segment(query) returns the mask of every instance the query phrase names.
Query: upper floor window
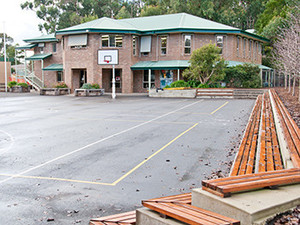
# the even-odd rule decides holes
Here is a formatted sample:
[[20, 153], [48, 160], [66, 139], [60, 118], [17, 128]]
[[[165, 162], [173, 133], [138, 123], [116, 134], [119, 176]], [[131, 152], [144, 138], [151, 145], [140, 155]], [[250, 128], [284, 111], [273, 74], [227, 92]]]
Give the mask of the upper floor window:
[[240, 37], [237, 37], [237, 55], [239, 58], [240, 44]]
[[251, 39], [249, 42], [249, 58], [251, 58], [252, 54], [251, 55], [252, 45], [253, 41]]
[[224, 36], [218, 36], [220, 35], [216, 36], [216, 45], [220, 50], [220, 54], [224, 53], [223, 52], [224, 40]]
[[161, 55], [166, 55], [167, 53], [167, 36], [161, 36], [160, 39]]
[[52, 52], [56, 52], [57, 48], [56, 50], [56, 43], [52, 43]]
[[132, 43], [133, 55], [135, 56], [137, 52], [137, 36], [133, 36], [132, 39]]
[[245, 38], [244, 37], [243, 44], [243, 57], [246, 58], [246, 43], [247, 39]]
[[123, 37], [124, 36], [118, 35], [102, 35], [102, 47], [122, 47]]
[[253, 58], [256, 59], [257, 46], [257, 42], [253, 42]]
[[184, 54], [191, 54], [191, 37], [193, 36], [189, 35], [184, 35]]
[[86, 47], [87, 45], [87, 34], [83, 34], [81, 35], [72, 35], [68, 37], [68, 46], [69, 46], [74, 49], [83, 48], [81, 47]]
[[45, 43], [38, 43], [39, 50], [42, 55], [44, 52]]
[[261, 55], [262, 53], [262, 45], [260, 43], [258, 46], [258, 54]]

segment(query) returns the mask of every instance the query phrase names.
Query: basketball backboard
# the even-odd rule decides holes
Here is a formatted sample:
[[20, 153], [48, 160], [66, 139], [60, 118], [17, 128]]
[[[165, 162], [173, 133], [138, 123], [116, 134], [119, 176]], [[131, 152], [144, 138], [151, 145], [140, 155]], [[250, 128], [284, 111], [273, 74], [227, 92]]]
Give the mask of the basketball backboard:
[[117, 65], [118, 63], [118, 50], [98, 50], [98, 64], [101, 65]]

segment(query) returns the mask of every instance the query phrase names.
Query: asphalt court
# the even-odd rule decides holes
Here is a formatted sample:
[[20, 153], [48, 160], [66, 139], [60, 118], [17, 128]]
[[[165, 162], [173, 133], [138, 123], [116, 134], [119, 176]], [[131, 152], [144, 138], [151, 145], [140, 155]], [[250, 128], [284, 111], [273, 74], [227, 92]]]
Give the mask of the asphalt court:
[[[3, 182], [5, 176], [18, 178], [60, 180], [60, 181], [73, 182], [92, 183], [102, 185], [114, 185], [127, 177], [123, 176], [141, 167], [140, 163], [144, 163], [161, 151], [169, 146], [183, 135], [188, 135], [188, 133], [199, 125], [199, 116], [204, 117], [209, 117], [227, 105], [229, 101], [219, 101], [214, 104], [206, 106], [202, 99], [195, 101], [183, 101], [178, 103], [183, 105], [175, 109], [170, 107], [171, 110], [166, 110], [162, 112], [141, 111], [135, 108], [132, 115], [127, 109], [124, 112], [109, 110], [105, 113], [101, 112], [100, 114], [96, 111], [92, 112], [86, 117], [81, 116], [87, 112], [80, 112], [80, 116], [75, 112], [73, 116], [65, 118], [61, 116], [55, 119], [58, 121], [62, 120], [79, 121], [78, 127], [82, 125], [82, 121], [89, 122], [101, 129], [106, 131], [102, 123], [106, 126], [115, 126], [115, 123], [122, 123], [122, 129], [115, 128], [111, 133], [105, 132], [105, 136], [98, 136], [103, 138], [87, 144], [74, 150], [56, 157], [34, 167], [29, 168], [22, 171], [11, 174], [0, 173]], [[72, 173], [78, 174], [78, 172], [72, 168], [72, 164], [79, 165], [81, 161], [86, 162], [90, 157], [94, 157], [101, 146], [108, 151], [106, 158], [101, 158], [101, 152], [95, 164], [83, 165], [80, 169], [82, 176], [77, 177]], [[119, 140], [119, 136], [125, 136], [126, 140], [139, 138], [139, 142], [135, 143], [134, 149], [131, 144], [122, 144], [121, 150], [117, 157], [113, 154], [108, 154], [120, 146]], [[98, 177], [90, 180], [85, 180], [86, 174], [83, 170], [91, 168], [96, 168], [101, 171]], [[155, 140], [161, 138], [161, 134], [168, 133], [170, 128], [171, 125], [175, 132], [168, 136], [164, 145], [162, 146]], [[143, 139], [150, 135], [152, 144], [143, 145]], [[114, 168], [114, 164], [121, 165], [121, 172], [128, 171], [124, 174], [118, 173], [120, 166], [118, 166], [118, 171], [112, 171]], [[59, 175], [52, 171], [48, 175], [44, 173], [40, 176], [39, 170], [45, 171], [50, 171], [54, 170], [59, 171]], [[67, 177], [58, 177], [62, 170]], [[129, 161], [124, 161], [130, 155], [135, 157]], [[87, 154], [87, 156], [83, 156], [84, 160], [82, 160], [81, 154]], [[105, 163], [101, 163], [101, 161], [109, 162], [108, 165]], [[97, 182], [97, 180], [104, 180], [104, 182]], [[159, 134], [154, 133], [159, 129]], [[54, 107], [52, 110], [60, 110]], [[131, 116], [135, 117], [134, 121]]]
[[[187, 191], [191, 185], [197, 186], [201, 185], [201, 178], [212, 170], [220, 167], [220, 161], [226, 159], [225, 147], [230, 145], [232, 137], [242, 133], [254, 104], [254, 100], [226, 100], [176, 99], [153, 99], [145, 97], [120, 97], [114, 101], [108, 97], [100, 98], [77, 98], [66, 96], [54, 97], [50, 96], [18, 95], [0, 96], [0, 138], [5, 141], [0, 141], [0, 189], [4, 195], [2, 207], [14, 199], [20, 198], [21, 193], [11, 193], [11, 187], [35, 187], [34, 184], [45, 185], [48, 193], [56, 193], [56, 190], [75, 188], [79, 193], [92, 195], [98, 192], [107, 197], [101, 202], [121, 202], [117, 197], [121, 190], [128, 190], [124, 194], [130, 196], [130, 209], [137, 204], [137, 198], [155, 197], [170, 193], [177, 194], [183, 190]], [[65, 200], [68, 204], [81, 205], [69, 196]], [[92, 212], [96, 200], [87, 202]], [[143, 190], [145, 195], [135, 196], [137, 190]], [[81, 215], [87, 222], [92, 215], [87, 214]], [[35, 194], [28, 190], [30, 194], [28, 198], [34, 198]], [[39, 190], [41, 195], [47, 195], [43, 191]], [[21, 214], [23, 210], [11, 214]], [[61, 214], [60, 219], [65, 218]]]

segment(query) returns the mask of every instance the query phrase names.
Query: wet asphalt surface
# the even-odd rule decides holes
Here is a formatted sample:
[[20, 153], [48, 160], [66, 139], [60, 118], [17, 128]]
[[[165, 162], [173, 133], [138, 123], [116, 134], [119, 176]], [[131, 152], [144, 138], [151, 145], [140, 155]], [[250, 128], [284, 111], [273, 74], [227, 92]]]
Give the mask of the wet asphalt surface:
[[141, 200], [190, 192], [192, 188], [201, 187], [201, 180], [216, 170], [227, 170], [224, 162], [233, 159], [234, 155], [228, 156], [228, 151], [236, 145], [242, 135], [254, 104], [254, 100], [236, 100], [164, 99], [153, 99], [145, 97], [119, 97], [114, 101], [108, 96], [86, 98], [69, 96], [41, 96], [34, 94], [0, 94], [0, 225], [17, 224], [87, 224], [91, 218], [129, 211], [141, 207]]

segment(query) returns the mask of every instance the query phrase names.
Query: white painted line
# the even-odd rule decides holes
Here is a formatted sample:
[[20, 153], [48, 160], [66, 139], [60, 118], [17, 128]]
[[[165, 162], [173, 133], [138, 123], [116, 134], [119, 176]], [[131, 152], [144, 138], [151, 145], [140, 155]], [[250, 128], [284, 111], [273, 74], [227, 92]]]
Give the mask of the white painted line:
[[0, 149], [0, 154], [2, 154], [8, 151], [9, 150], [10, 150], [14, 143], [15, 142], [13, 136], [6, 132], [2, 130], [0, 130], [0, 132], [4, 133], [6, 135], [10, 138], [11, 141], [9, 146], [5, 148]]
[[187, 105], [180, 108], [164, 114], [155, 118], [145, 122], [132, 127], [109, 136], [82, 147], [65, 154], [53, 159], [39, 165], [23, 171], [13, 176], [0, 181], [0, 185], [1, 184], [14, 178], [42, 167], [51, 163], [57, 161], [73, 154], [81, 151], [90, 147], [94, 145], [105, 141], [112, 138], [130, 131], [152, 122], [159, 119], [174, 113], [183, 109], [199, 103], [200, 102], [204, 101], [202, 100], [195, 102]]

